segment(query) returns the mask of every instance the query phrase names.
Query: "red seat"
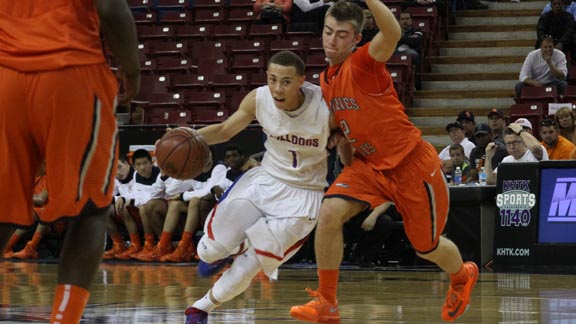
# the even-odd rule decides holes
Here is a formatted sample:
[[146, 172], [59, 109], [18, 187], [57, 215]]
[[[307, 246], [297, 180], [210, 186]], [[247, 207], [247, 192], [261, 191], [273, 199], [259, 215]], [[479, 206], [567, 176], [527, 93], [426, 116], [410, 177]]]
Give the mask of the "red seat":
[[156, 24], [157, 22], [157, 16], [155, 12], [149, 11], [132, 11], [132, 13], [134, 20], [137, 25], [148, 24]]
[[322, 43], [322, 39], [319, 37], [311, 37], [313, 38], [308, 38], [307, 43], [306, 41], [308, 52], [308, 54], [324, 54], [323, 44]]
[[262, 56], [255, 54], [250, 54], [244, 55], [235, 55], [232, 60], [230, 67], [230, 71], [233, 73], [251, 73], [264, 72], [266, 68], [265, 60]]
[[193, 0], [193, 7], [196, 8], [221, 8], [225, 6], [225, 1], [223, 0]]
[[306, 75], [306, 81], [310, 82], [314, 84], [319, 85], [320, 83], [320, 77], [321, 73], [319, 72], [307, 72]]
[[165, 107], [151, 107], [146, 110], [145, 116], [145, 124], [161, 124], [180, 125], [184, 125], [192, 123], [192, 115], [191, 111], [183, 108]]
[[228, 60], [224, 57], [220, 57], [218, 58], [206, 58], [197, 60], [197, 73], [200, 74], [209, 75], [220, 74], [224, 74], [228, 73]]
[[193, 23], [198, 24], [219, 24], [223, 22], [225, 18], [224, 12], [225, 11], [221, 8], [206, 7], [208, 8], [200, 7], [197, 8], [195, 6], [192, 10], [194, 17]]
[[253, 21], [255, 19], [255, 15], [252, 6], [248, 7], [244, 6], [245, 7], [235, 7], [231, 6], [230, 8], [229, 6], [228, 12], [227, 21], [232, 23], [241, 22], [249, 23]]
[[142, 25], [138, 25], [137, 30], [138, 38], [143, 41], [150, 40], [155, 40], [166, 41], [173, 37], [174, 32], [172, 26], [164, 26]]
[[167, 10], [169, 11], [165, 11], [159, 12], [158, 19], [160, 24], [186, 24], [192, 21], [192, 17], [190, 13], [186, 11], [182, 10], [183, 11], [177, 11]]
[[306, 67], [307, 72], [311, 73], [314, 72], [320, 72], [324, 70], [328, 64], [326, 57], [324, 54], [311, 54], [307, 56], [305, 61]]
[[576, 104], [576, 85], [569, 85], [565, 88], [562, 100], [562, 102], [573, 103], [571, 104]]
[[306, 52], [306, 47], [302, 39], [294, 39], [292, 40], [272, 40], [270, 43], [270, 54], [274, 54], [274, 53], [287, 50], [295, 53], [299, 55], [304, 59]]
[[252, 24], [249, 29], [248, 36], [249, 39], [270, 39], [268, 40], [277, 39], [281, 39], [283, 35], [283, 30], [281, 24]]
[[231, 40], [227, 42], [227, 51], [231, 57], [232, 56], [240, 54], [255, 53], [264, 53], [267, 51], [265, 42], [257, 40]]
[[178, 40], [200, 40], [204, 41], [212, 38], [213, 26], [214, 25], [199, 24], [195, 25], [179, 25], [174, 27], [173, 37]]
[[553, 86], [536, 87], [524, 85], [521, 92], [520, 98], [517, 99], [518, 103], [552, 103], [557, 101], [557, 87]]
[[186, 58], [180, 58], [168, 56], [164, 57], [160, 57], [156, 58], [156, 69], [157, 73], [164, 74], [174, 73], [187, 74], [190, 70], [190, 60]]
[[430, 23], [430, 28], [432, 32], [431, 37], [435, 42], [439, 41], [440, 35], [440, 22], [437, 8], [434, 4], [430, 6], [416, 6], [408, 7], [407, 10], [411, 13], [413, 18], [418, 19], [427, 19]]
[[402, 6], [399, 4], [387, 4], [387, 5], [390, 10], [394, 15], [397, 19], [398, 19], [402, 10]]
[[151, 9], [151, 6], [150, 1], [146, 0], [127, 0], [128, 6], [129, 6], [131, 10], [146, 10]]
[[215, 25], [212, 36], [215, 40], [230, 39], [237, 39], [241, 40], [245, 38], [247, 31], [246, 26], [242, 24], [234, 24], [230, 25]]
[[218, 40], [218, 41], [197, 42], [189, 43], [188, 56], [192, 58], [199, 59], [222, 58], [227, 56], [227, 41]]
[[221, 122], [225, 120], [229, 117], [229, 111], [223, 107], [217, 107], [197, 105], [192, 111], [193, 113], [193, 123], [198, 124], [208, 124], [217, 123]]
[[248, 79], [247, 75], [243, 74], [231, 74], [216, 74], [212, 76], [211, 80], [212, 91], [219, 92], [240, 91], [245, 91], [248, 86]]
[[266, 73], [252, 73], [251, 75], [250, 73], [249, 84], [249, 88], [252, 89], [262, 86], [267, 85], [267, 77]]
[[183, 10], [188, 8], [189, 2], [188, 0], [155, 0], [155, 6], [157, 10], [172, 9], [176, 9]]
[[225, 101], [225, 94], [221, 92], [197, 92], [183, 91], [182, 95], [187, 106], [188, 107], [193, 110], [195, 106], [211, 106], [219, 108], [223, 108]]
[[153, 57], [168, 56], [178, 58], [185, 58], [188, 50], [188, 45], [186, 42], [178, 41], [179, 42], [173, 41], [168, 42], [158, 41], [150, 41], [143, 44], [147, 47], [146, 52], [149, 57]]
[[226, 100], [226, 105], [229, 113], [231, 114], [237, 110], [245, 96], [247, 95], [247, 92], [239, 91], [234, 91], [229, 97], [227, 101]]
[[204, 75], [196, 74], [189, 75], [176, 75], [172, 76], [170, 80], [171, 86], [176, 92], [180, 92], [184, 90], [196, 90], [200, 92], [207, 91], [210, 87], [210, 82], [209, 78]]

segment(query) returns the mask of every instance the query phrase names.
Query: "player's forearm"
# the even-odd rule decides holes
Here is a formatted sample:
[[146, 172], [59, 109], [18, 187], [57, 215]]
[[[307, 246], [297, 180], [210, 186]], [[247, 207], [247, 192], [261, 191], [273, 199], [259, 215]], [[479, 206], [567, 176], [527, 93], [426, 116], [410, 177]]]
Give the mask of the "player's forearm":
[[133, 17], [125, 1], [95, 0], [101, 23], [101, 27], [105, 41], [115, 57], [119, 62], [122, 69], [127, 76], [139, 75], [139, 68], [137, 34]]

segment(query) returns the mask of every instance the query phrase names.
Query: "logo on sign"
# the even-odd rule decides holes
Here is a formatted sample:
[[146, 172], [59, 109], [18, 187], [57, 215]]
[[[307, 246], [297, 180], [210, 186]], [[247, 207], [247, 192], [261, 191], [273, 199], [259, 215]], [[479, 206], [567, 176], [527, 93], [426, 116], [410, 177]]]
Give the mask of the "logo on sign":
[[557, 178], [552, 195], [552, 197], [548, 214], [548, 222], [576, 222], [576, 178]]
[[530, 180], [505, 180], [503, 183], [503, 193], [496, 196], [496, 203], [500, 210], [500, 216], [501, 220], [500, 224], [502, 227], [521, 226], [525, 227], [530, 224], [531, 216], [530, 209], [534, 207], [536, 202], [536, 198], [535, 194], [531, 193], [529, 188]]

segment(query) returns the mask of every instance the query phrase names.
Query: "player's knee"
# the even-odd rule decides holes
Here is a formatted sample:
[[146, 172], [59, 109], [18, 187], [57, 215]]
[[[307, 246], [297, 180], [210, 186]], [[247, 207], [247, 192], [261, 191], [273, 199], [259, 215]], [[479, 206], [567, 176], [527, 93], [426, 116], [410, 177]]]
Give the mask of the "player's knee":
[[230, 255], [229, 251], [223, 246], [219, 243], [204, 236], [200, 241], [197, 248], [197, 254], [201, 260], [207, 263], [212, 263], [219, 260], [226, 258]]

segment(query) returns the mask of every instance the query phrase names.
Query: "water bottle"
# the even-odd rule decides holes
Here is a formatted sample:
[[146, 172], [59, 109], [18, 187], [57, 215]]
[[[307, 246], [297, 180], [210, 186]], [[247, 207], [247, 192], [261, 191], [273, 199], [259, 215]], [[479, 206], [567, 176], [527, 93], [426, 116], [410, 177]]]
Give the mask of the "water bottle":
[[460, 167], [456, 167], [456, 170], [454, 171], [453, 178], [453, 184], [457, 186], [462, 184], [462, 171]]
[[484, 166], [483, 168], [482, 166], [479, 175], [479, 184], [482, 185], [486, 185], [487, 177]]

